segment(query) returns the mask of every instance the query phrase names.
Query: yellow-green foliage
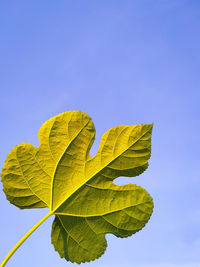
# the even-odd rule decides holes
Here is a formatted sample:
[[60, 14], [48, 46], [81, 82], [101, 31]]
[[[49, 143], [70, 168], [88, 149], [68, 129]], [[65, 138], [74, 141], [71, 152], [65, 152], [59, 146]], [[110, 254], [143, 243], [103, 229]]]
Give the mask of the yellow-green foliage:
[[111, 233], [119, 237], [127, 237], [142, 229], [149, 219], [153, 209], [152, 197], [142, 188], [133, 184], [119, 186], [113, 183], [114, 179], [120, 176], [135, 177], [147, 169], [151, 150], [151, 137], [152, 125], [137, 125], [129, 126], [123, 125], [112, 128], [103, 135], [96, 156], [91, 157], [89, 153], [95, 137], [95, 129], [91, 118], [85, 113], [78, 111], [69, 111], [56, 116], [45, 122], [39, 130], [39, 136], [40, 146], [37, 148], [27, 143], [17, 145], [8, 156], [1, 174], [5, 193], [9, 201], [20, 208], [41, 208], [48, 207], [51, 214], [55, 214], [55, 219], [53, 223], [51, 238], [55, 249], [60, 255], [70, 261], [79, 263], [93, 260], [101, 256], [105, 251], [107, 244], [105, 237], [105, 233]]

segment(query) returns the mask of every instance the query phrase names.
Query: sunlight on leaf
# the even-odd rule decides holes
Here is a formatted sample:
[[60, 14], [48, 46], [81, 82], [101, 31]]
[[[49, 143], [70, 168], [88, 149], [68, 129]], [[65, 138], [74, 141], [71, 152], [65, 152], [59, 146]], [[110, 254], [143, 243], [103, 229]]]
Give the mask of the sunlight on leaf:
[[95, 129], [91, 118], [85, 113], [78, 111], [69, 111], [58, 115], [45, 122], [39, 130], [39, 136], [40, 146], [37, 148], [27, 143], [22, 143], [16, 146], [7, 157], [1, 175], [5, 193], [9, 201], [21, 209], [30, 208], [49, 208], [51, 214], [55, 215], [51, 234], [52, 242], [56, 251], [67, 260], [78, 263], [94, 260], [103, 254], [107, 245], [105, 234], [111, 233], [118, 237], [127, 237], [142, 229], [150, 218], [153, 208], [153, 202], [151, 196], [141, 187], [133, 184], [121, 185], [114, 184], [113, 180], [120, 176], [134, 177], [139, 175], [147, 169], [151, 151], [151, 140], [152, 124], [127, 126], [123, 125], [111, 128], [102, 137], [100, 145], [96, 155], [91, 157], [89, 153], [95, 137]]

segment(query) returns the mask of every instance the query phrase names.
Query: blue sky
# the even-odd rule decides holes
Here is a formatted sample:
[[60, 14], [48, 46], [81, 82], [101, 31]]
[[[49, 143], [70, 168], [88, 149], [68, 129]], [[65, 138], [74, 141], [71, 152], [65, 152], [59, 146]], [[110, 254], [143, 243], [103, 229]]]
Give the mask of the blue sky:
[[[120, 266], [131, 267], [200, 267], [200, 205], [200, 166], [200, 144], [199, 139], [200, 125], [199, 121], [200, 77], [199, 73], [200, 65], [200, 1], [188, 0], [128, 0], [124, 1], [114, 0], [43, 1], [35, 0], [26, 1], [0, 0], [0, 92], [1, 142], [0, 167], [4, 166], [4, 161], [11, 148], [21, 142], [29, 142], [38, 147], [37, 133], [42, 123], [51, 117], [67, 110], [80, 110], [90, 114], [96, 127], [96, 138], [92, 151], [93, 155], [97, 150], [101, 136], [109, 128], [122, 124], [154, 123], [152, 139], [152, 155], [148, 171], [136, 178], [119, 178], [116, 183], [135, 183], [142, 186], [153, 196], [155, 206], [153, 215], [145, 228], [132, 237], [121, 239], [107, 234], [108, 246], [105, 254], [99, 259], [83, 266], [99, 267], [116, 267]], [[8, 262], [7, 266], [49, 267], [54, 266], [77, 266], [60, 258], [51, 244], [50, 237], [52, 218], [50, 218], [30, 237]], [[1, 215], [0, 226], [0, 261], [27, 231], [46, 214], [48, 210], [20, 210], [7, 201], [0, 185], [0, 211]]]

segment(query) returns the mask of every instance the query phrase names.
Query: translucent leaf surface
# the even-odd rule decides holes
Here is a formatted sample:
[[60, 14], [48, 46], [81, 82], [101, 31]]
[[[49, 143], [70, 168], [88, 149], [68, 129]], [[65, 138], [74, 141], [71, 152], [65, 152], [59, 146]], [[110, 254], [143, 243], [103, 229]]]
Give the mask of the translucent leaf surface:
[[97, 155], [92, 158], [89, 154], [95, 135], [95, 129], [91, 118], [85, 113], [78, 111], [69, 111], [54, 117], [44, 123], [39, 131], [39, 149], [27, 143], [17, 145], [8, 156], [1, 174], [5, 193], [9, 201], [20, 208], [39, 208], [48, 207], [50, 211], [55, 217], [52, 228], [52, 243], [61, 256], [72, 262], [80, 263], [96, 259], [104, 253], [107, 245], [105, 234], [111, 233], [119, 237], [127, 237], [142, 229], [149, 219], [153, 209], [152, 197], [141, 187], [131, 184], [119, 186], [114, 184], [113, 180], [120, 176], [135, 177], [147, 169], [151, 151], [151, 137], [152, 125], [137, 125], [129, 126], [123, 125], [112, 128], [103, 135]]

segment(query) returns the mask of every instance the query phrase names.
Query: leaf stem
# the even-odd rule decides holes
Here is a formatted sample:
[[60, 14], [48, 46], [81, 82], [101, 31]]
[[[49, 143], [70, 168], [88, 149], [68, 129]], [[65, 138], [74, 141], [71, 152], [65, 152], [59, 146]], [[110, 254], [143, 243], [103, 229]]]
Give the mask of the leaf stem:
[[13, 248], [7, 255], [1, 264], [0, 267], [4, 267], [7, 262], [15, 252], [23, 243], [40, 225], [54, 213], [50, 212], [48, 214], [44, 216], [41, 220], [30, 229], [23, 237]]

